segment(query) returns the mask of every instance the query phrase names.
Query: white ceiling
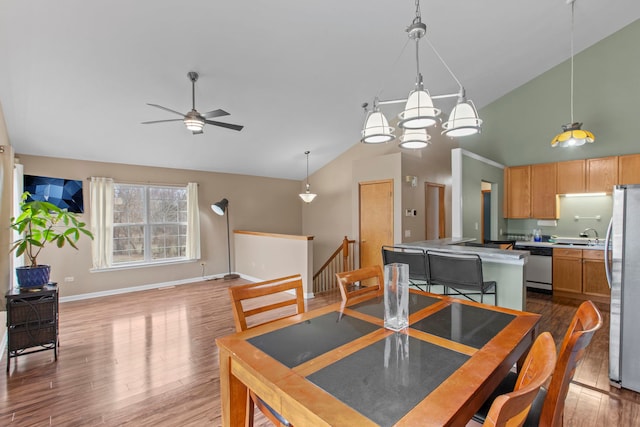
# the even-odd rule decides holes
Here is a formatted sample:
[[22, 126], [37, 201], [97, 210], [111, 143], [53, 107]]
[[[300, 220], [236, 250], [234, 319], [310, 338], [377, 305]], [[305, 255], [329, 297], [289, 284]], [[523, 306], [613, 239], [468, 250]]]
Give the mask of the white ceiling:
[[[224, 172], [294, 179], [305, 179], [305, 150], [310, 150], [310, 172], [315, 171], [358, 142], [364, 114], [360, 104], [371, 101], [379, 91], [382, 99], [405, 98], [415, 82], [415, 57], [413, 41], [409, 43], [405, 30], [414, 17], [415, 3], [411, 0], [272, 0], [268, 1], [162, 0], [0, 0], [0, 96], [11, 143], [19, 153], [132, 164]], [[480, 108], [570, 57], [570, 7], [565, 0], [423, 0], [421, 8], [429, 39], [465, 87], [468, 96]], [[639, 0], [577, 0], [575, 7], [575, 49], [576, 53], [640, 18]], [[154, 103], [185, 113], [191, 109], [191, 88], [186, 74], [193, 69], [201, 75], [196, 87], [196, 108], [201, 112], [222, 108], [231, 114], [216, 120], [245, 125], [241, 132], [206, 125], [202, 135], [193, 135], [179, 122], [143, 125], [143, 121], [180, 118], [145, 104]], [[419, 60], [426, 87], [433, 95], [455, 92], [458, 87], [423, 40]]]

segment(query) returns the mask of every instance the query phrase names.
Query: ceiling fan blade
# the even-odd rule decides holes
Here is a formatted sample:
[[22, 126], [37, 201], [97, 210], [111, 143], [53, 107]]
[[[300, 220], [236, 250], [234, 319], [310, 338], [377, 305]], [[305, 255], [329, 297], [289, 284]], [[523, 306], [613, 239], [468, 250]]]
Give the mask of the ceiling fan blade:
[[244, 126], [226, 123], [222, 122], [207, 120], [205, 120], [205, 123], [226, 128], [238, 131], [242, 130]]
[[141, 122], [141, 124], [149, 124], [166, 122], [183, 121], [185, 120], [183, 119], [169, 119], [165, 120], [161, 120], [151, 121]]
[[201, 114], [203, 118], [211, 118], [229, 115], [229, 113], [221, 109], [216, 109], [218, 110], [214, 110]]
[[184, 114], [168, 108], [155, 104], [147, 103], [147, 105], [155, 107], [163, 110], [177, 114], [183, 117], [185, 117], [185, 115]]

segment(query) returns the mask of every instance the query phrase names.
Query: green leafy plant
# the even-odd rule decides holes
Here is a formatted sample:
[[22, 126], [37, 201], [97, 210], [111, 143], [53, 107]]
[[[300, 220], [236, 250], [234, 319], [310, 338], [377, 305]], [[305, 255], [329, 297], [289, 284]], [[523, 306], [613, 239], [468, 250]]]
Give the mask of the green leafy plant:
[[22, 196], [20, 207], [22, 213], [16, 218], [12, 217], [10, 227], [20, 233], [21, 237], [13, 242], [10, 252], [15, 251], [16, 258], [25, 255], [30, 259], [31, 267], [38, 267], [37, 258], [43, 248], [49, 243], [54, 242], [60, 248], [67, 243], [77, 250], [76, 244], [83, 233], [93, 240], [93, 234], [86, 228], [86, 224], [78, 219], [76, 214], [60, 208], [49, 202], [33, 200], [27, 201], [30, 194], [26, 191]]

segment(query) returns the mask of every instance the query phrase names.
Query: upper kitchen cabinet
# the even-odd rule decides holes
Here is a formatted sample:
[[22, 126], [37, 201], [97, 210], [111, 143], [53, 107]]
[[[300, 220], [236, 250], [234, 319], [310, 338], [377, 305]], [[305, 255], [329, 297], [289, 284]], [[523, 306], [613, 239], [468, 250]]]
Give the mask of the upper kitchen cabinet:
[[548, 163], [546, 164], [537, 164], [531, 165], [531, 217], [538, 219], [558, 219], [559, 213], [557, 199], [556, 181], [557, 173], [557, 163]]
[[621, 184], [640, 184], [640, 154], [633, 154], [631, 155], [624, 155], [618, 157], [618, 172], [619, 176], [618, 183]]
[[557, 162], [557, 194], [582, 193], [586, 192], [586, 179], [585, 175], [586, 164], [585, 160], [575, 160], [571, 161]]
[[599, 158], [586, 159], [586, 166], [587, 192], [604, 192], [611, 193], [614, 185], [618, 184], [618, 156]]
[[531, 165], [517, 166], [504, 168], [504, 183], [505, 187], [504, 200], [504, 214], [506, 218], [529, 218], [531, 214]]

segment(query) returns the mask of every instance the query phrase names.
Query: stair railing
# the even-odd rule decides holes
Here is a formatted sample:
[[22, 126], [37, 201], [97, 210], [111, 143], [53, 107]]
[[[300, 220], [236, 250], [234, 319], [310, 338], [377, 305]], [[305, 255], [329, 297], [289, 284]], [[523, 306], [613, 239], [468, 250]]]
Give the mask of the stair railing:
[[355, 240], [350, 240], [345, 236], [340, 246], [334, 252], [313, 277], [313, 293], [322, 293], [337, 290], [337, 282], [335, 274], [339, 272], [349, 271], [355, 269], [354, 250]]

